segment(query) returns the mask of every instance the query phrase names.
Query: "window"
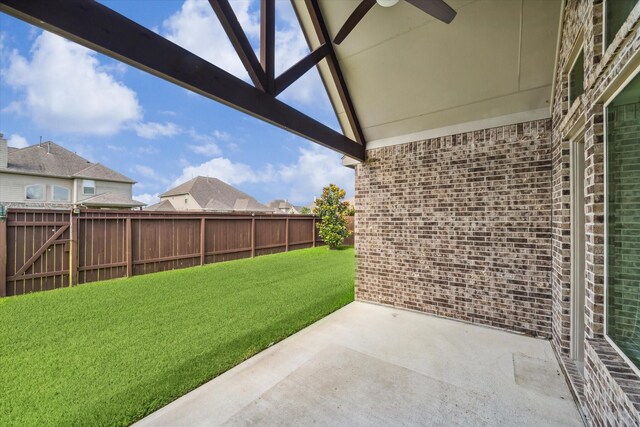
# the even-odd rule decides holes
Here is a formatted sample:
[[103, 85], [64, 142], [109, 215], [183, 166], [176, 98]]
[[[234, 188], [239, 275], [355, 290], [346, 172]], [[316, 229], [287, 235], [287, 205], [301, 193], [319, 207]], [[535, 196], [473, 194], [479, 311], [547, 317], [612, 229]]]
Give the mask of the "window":
[[52, 200], [55, 201], [69, 201], [70, 199], [70, 191], [68, 188], [60, 186], [54, 185], [52, 191]]
[[605, 4], [605, 12], [606, 16], [605, 23], [605, 49], [609, 46], [626, 20], [632, 10], [639, 0], [607, 0]]
[[640, 279], [640, 190], [640, 73], [606, 106], [606, 335], [627, 359], [640, 370]]
[[45, 189], [44, 185], [40, 184], [34, 184], [32, 185], [27, 185], [25, 188], [25, 198], [28, 200], [45, 200]]
[[83, 186], [83, 194], [86, 195], [94, 195], [95, 193], [95, 181], [91, 180], [87, 180], [85, 179], [82, 184]]
[[571, 106], [576, 99], [584, 92], [584, 53], [583, 49], [581, 49], [569, 73], [569, 106]]

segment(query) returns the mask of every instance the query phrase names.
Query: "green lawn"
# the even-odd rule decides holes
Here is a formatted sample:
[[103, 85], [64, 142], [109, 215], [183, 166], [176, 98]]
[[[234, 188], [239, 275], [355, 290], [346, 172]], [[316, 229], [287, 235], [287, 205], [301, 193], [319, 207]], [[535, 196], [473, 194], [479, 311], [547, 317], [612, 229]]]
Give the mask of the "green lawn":
[[199, 267], [82, 285], [78, 287], [0, 299], [0, 425], [127, 425], [141, 418], [278, 341], [290, 335], [352, 301], [354, 297], [354, 252], [352, 248], [334, 251], [322, 247]]

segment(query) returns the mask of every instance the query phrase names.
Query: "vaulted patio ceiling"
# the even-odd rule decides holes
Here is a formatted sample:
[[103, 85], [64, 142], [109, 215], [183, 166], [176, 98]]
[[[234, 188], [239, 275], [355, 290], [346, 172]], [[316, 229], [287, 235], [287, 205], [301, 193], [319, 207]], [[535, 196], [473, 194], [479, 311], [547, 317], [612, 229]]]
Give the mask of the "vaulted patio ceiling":
[[[226, 0], [209, 0], [244, 64], [253, 83], [247, 83], [101, 4], [90, 0], [66, 0], [62, 2], [43, 0], [0, 0], [0, 10], [220, 102], [264, 120], [361, 161], [368, 148], [473, 130], [473, 123], [484, 122], [477, 129], [548, 117], [561, 0], [447, 0], [458, 14], [448, 26], [402, 0], [388, 9], [375, 4], [343, 42], [337, 45], [331, 42], [361, 0], [322, 1], [316, 0], [291, 0], [312, 53], [278, 77], [273, 74], [274, 0], [261, 0], [262, 34], [260, 58], [256, 57]], [[343, 135], [275, 98], [278, 94], [313, 66], [318, 68], [343, 130]]]
[[[473, 130], [473, 123], [493, 119], [496, 126], [550, 116], [550, 100], [561, 5], [561, 0], [446, 0], [458, 14], [448, 26], [407, 3], [401, 0], [396, 5], [386, 8], [375, 5], [341, 44], [334, 48], [367, 144], [368, 148]], [[329, 32], [334, 37], [361, 0], [319, 1], [320, 9]], [[307, 0], [292, 0], [311, 48], [316, 48], [320, 42], [311, 15], [314, 2]], [[353, 137], [336, 83], [330, 71], [321, 65], [320, 71], [346, 135]], [[471, 124], [467, 130], [460, 124]], [[483, 127], [490, 127], [491, 123], [484, 122]]]

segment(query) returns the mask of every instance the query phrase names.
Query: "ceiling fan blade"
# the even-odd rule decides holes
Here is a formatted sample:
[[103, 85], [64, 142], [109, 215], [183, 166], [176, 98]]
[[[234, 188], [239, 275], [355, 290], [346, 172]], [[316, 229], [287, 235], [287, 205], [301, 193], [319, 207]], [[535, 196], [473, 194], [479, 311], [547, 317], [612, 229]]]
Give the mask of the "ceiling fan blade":
[[437, 19], [442, 21], [448, 24], [453, 20], [456, 15], [456, 11], [453, 9], [446, 3], [442, 0], [405, 0], [409, 3], [418, 8]]
[[348, 35], [360, 21], [369, 10], [376, 4], [376, 0], [363, 0], [352, 13], [345, 22], [342, 27], [339, 31], [334, 39], [334, 43], [339, 45]]

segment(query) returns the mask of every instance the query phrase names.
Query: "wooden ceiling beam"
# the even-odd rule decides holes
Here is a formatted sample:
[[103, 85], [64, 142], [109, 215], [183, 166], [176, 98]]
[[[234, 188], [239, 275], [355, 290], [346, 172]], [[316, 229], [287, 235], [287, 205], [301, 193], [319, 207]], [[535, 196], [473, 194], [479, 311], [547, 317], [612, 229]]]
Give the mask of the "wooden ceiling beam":
[[366, 144], [363, 132], [361, 127], [343, 75], [341, 71], [335, 50], [332, 43], [332, 39], [329, 34], [325, 23], [317, 0], [305, 0], [305, 4], [307, 8], [320, 43], [329, 46], [330, 50], [327, 60], [330, 72], [335, 83], [348, 120], [357, 141], [364, 146]]
[[267, 76], [233, 10], [228, 0], [209, 0], [210, 5], [216, 14], [221, 24], [249, 75], [255, 86], [263, 91], [267, 91]]
[[288, 87], [302, 76], [313, 67], [317, 65], [322, 59], [329, 55], [330, 49], [325, 43], [319, 47], [278, 76], [275, 81], [275, 94], [277, 95], [284, 91]]
[[267, 93], [275, 94], [275, 7], [275, 0], [261, 0], [261, 44], [260, 48], [261, 58], [261, 63], [266, 75], [267, 83]]
[[0, 11], [40, 27], [190, 90], [261, 119], [358, 160], [365, 160], [364, 147], [323, 124], [258, 89], [159, 35], [94, 0], [66, 0], [61, 2], [46, 0], [0, 0]]

